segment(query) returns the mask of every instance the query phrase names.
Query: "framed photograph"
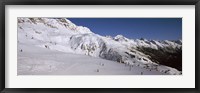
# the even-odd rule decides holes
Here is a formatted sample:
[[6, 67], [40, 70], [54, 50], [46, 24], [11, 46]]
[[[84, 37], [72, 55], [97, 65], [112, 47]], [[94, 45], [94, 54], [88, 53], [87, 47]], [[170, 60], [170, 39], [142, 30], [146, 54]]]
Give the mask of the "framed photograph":
[[123, 0], [94, 0], [43, 0], [37, 1], [17, 0], [10, 0], [6, 1], [1, 1], [1, 42], [0, 87], [2, 93], [10, 93], [45, 92], [49, 93], [60, 92], [130, 92], [172, 92], [198, 92], [199, 90], [199, 42], [199, 19], [200, 4], [199, 0]]

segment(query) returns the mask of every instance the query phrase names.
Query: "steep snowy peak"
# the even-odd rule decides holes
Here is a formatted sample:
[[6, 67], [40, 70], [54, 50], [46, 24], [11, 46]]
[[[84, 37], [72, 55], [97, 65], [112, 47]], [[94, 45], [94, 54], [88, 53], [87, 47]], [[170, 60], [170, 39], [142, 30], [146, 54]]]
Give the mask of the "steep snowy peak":
[[165, 41], [160, 41], [161, 44], [166, 47], [170, 47], [175, 49], [176, 48], [181, 48], [182, 46], [182, 42], [176, 43], [178, 42], [167, 40], [163, 40]]
[[129, 39], [125, 37], [122, 35], [118, 35], [114, 37], [115, 42], [116, 41], [123, 42], [125, 41], [126, 43]]
[[181, 39], [179, 40], [175, 40], [172, 42], [178, 43], [176, 44], [182, 45], [182, 40]]
[[142, 40], [146, 42], [148, 42], [148, 40], [144, 38], [140, 38], [140, 40]]
[[105, 43], [101, 37], [102, 36], [100, 36], [96, 34], [90, 33], [92, 34], [80, 34], [71, 36], [70, 39], [69, 43], [71, 47], [71, 49], [72, 49], [76, 52], [74, 53], [88, 55], [90, 56], [99, 57], [99, 54], [102, 49], [105, 45]]
[[71, 30], [69, 31], [80, 34], [91, 33], [92, 33], [89, 28], [81, 26], [78, 26], [73, 23], [69, 20], [65, 18], [18, 18], [18, 23], [21, 24], [34, 24], [32, 25], [42, 24], [51, 28], [55, 28], [59, 30], [69, 30], [67, 31]]

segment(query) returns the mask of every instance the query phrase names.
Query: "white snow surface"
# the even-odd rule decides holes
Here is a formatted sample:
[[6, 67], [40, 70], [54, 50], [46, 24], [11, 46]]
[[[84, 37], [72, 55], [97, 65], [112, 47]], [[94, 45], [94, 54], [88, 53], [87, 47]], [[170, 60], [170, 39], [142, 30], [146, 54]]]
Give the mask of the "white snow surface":
[[89, 28], [81, 26], [77, 26], [69, 20], [65, 18], [18, 18], [18, 75], [52, 75], [56, 74], [63, 75], [78, 75], [82, 74], [87, 75], [96, 75], [100, 74], [104, 75], [138, 75], [142, 74], [151, 75], [159, 75], [166, 74], [177, 75], [181, 74], [181, 72], [173, 68], [157, 64], [151, 61], [148, 56], [136, 50], [137, 46], [149, 47], [155, 49], [166, 47], [178, 48], [182, 47], [182, 41], [179, 41], [178, 43], [166, 40], [161, 42], [154, 40], [149, 41], [145, 39], [143, 40], [135, 39], [137, 40], [129, 39], [121, 35], [118, 35], [115, 37], [106, 36], [106, 37], [93, 33]]
[[25, 44], [22, 44], [18, 47], [23, 49], [23, 52], [18, 52], [18, 65], [17, 69], [18, 71], [18, 75], [142, 75], [140, 74], [147, 75], [167, 75], [167, 73], [161, 72], [154, 70], [150, 71], [150, 69], [140, 68], [142, 67], [136, 66], [132, 66], [112, 61], [94, 57], [92, 57], [84, 55], [74, 54], [63, 52], [46, 49], [39, 47], [34, 46]]

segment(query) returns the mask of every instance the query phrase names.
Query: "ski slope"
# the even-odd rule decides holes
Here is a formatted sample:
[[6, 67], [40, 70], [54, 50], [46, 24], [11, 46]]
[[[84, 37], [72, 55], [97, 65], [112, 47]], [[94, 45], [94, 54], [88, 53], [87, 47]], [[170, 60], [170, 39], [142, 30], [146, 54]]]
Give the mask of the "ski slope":
[[21, 44], [18, 47], [23, 49], [22, 53], [18, 48], [18, 63], [17, 65], [18, 75], [142, 75], [166, 75], [166, 73], [163, 73], [155, 70], [151, 70], [139, 67], [140, 66], [130, 66], [125, 64], [99, 58], [92, 57], [84, 55], [75, 54], [62, 52], [58, 51], [54, 51], [34, 46], [31, 45]]

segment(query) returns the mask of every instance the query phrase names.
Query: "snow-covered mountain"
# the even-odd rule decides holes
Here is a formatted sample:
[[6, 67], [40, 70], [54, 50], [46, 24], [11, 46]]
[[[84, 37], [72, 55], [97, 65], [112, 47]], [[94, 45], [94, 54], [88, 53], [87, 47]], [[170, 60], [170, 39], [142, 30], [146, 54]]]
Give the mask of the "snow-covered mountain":
[[[159, 51], [161, 48], [164, 52], [171, 53], [176, 53], [177, 51], [182, 49], [182, 40], [172, 41], [166, 40], [162, 41], [152, 40], [140, 39], [132, 40], [134, 39], [129, 39], [121, 35], [118, 35], [114, 37], [108, 36], [103, 36], [93, 33], [89, 28], [81, 26], [76, 25], [69, 20], [65, 18], [18, 18], [18, 44], [25, 44], [39, 47], [51, 50], [61, 51], [62, 52], [69, 53], [86, 55], [90, 56], [109, 60], [130, 65], [140, 66], [139, 67], [158, 71], [170, 74], [181, 74], [181, 72], [174, 68], [162, 65], [157, 62], [156, 58], [151, 57], [156, 57], [143, 50], [147, 49], [151, 49]], [[20, 47], [18, 47], [19, 50], [24, 50]]]

